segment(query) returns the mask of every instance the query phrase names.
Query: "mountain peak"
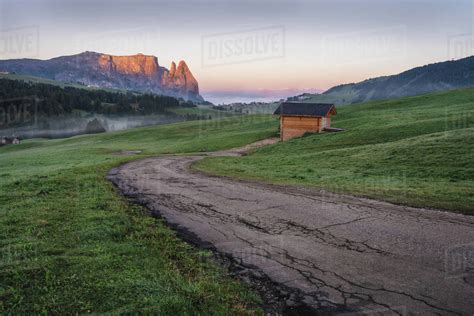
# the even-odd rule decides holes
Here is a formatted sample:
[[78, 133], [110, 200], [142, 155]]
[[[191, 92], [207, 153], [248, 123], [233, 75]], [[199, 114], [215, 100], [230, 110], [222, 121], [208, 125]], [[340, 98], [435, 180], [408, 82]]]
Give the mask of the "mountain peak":
[[188, 99], [194, 99], [196, 98], [200, 100], [202, 99], [199, 95], [199, 90], [197, 81], [192, 74], [187, 65], [182, 59], [178, 64], [178, 68], [173, 60], [171, 64], [168, 74], [163, 77], [162, 84], [168, 87], [174, 91], [178, 95], [184, 96]]
[[174, 77], [176, 70], [176, 65], [174, 61], [173, 60], [170, 67], [170, 71], [169, 73], [171, 77]]
[[180, 60], [178, 65], [177, 72], [180, 73], [186, 73], [190, 72], [190, 71], [185, 61], [184, 60]]

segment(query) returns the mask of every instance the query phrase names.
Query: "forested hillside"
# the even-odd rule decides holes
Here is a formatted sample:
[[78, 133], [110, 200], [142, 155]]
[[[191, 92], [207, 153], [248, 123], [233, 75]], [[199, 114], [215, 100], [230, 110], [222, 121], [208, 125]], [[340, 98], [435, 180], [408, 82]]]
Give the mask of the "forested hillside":
[[[180, 106], [180, 102], [176, 98], [160, 95], [113, 92], [96, 89], [82, 89], [71, 87], [62, 87], [48, 84], [27, 82], [19, 80], [0, 79], [0, 114], [2, 118], [0, 122], [0, 128], [6, 128], [21, 124], [24, 120], [15, 119], [11, 116], [45, 116], [49, 117], [69, 114], [76, 110], [98, 114], [125, 114], [129, 115], [168, 114], [168, 109]], [[181, 106], [193, 107], [192, 102], [181, 103]]]

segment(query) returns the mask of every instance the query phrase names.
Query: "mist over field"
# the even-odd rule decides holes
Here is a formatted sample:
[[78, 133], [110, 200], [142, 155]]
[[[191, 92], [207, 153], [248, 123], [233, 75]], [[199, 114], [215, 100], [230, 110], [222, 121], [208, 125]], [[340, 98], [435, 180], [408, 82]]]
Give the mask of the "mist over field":
[[96, 133], [101, 131], [88, 130], [88, 124], [97, 120], [106, 132], [122, 130], [132, 128], [145, 126], [166, 124], [188, 120], [187, 117], [182, 115], [146, 115], [120, 116], [93, 114], [89, 114], [84, 116], [67, 116], [47, 117], [33, 118], [29, 124], [25, 124], [21, 126], [13, 127], [0, 130], [0, 137], [7, 136], [5, 137], [16, 136], [23, 138], [57, 138], [68, 137], [88, 133]]
[[113, 90], [87, 89], [81, 86], [63, 86], [57, 81], [51, 81], [47, 83], [41, 79], [15, 75], [4, 75], [0, 80], [0, 135], [5, 137], [16, 136], [22, 138], [33, 138], [37, 137], [50, 138], [66, 137], [86, 133], [95, 133], [120, 130], [149, 125], [157, 125], [193, 119], [203, 119], [209, 117], [201, 115], [195, 104], [189, 101], [168, 96], [142, 93], [136, 93]]

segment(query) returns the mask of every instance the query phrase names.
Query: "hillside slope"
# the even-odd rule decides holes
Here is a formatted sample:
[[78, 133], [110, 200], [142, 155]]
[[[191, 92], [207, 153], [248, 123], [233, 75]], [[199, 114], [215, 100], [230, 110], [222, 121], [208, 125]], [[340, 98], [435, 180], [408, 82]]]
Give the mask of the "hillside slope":
[[208, 158], [198, 163], [194, 168], [214, 174], [279, 183], [313, 186], [336, 192], [347, 193], [416, 206], [432, 207], [474, 214], [474, 127], [474, 88], [385, 101], [377, 101], [346, 107], [340, 107], [332, 122], [332, 126], [348, 129], [339, 133], [314, 134], [263, 148], [245, 157], [220, 158]]
[[438, 91], [444, 91], [452, 89], [474, 86], [474, 56], [452, 61], [448, 61], [431, 64], [411, 69], [396, 75], [386, 76], [370, 79], [357, 83], [345, 84], [336, 86], [321, 94], [312, 94], [304, 101], [311, 102], [325, 102], [334, 103], [338, 105], [365, 102], [371, 100], [378, 100], [417, 95]]

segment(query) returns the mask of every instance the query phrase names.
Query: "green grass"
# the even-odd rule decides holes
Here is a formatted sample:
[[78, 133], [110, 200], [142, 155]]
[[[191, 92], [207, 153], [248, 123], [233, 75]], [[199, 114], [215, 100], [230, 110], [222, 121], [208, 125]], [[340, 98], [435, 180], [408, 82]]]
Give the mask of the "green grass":
[[333, 117], [332, 126], [346, 128], [346, 132], [336, 133], [314, 134], [263, 148], [245, 157], [225, 157], [207, 158], [194, 165], [196, 169], [220, 175], [285, 184], [312, 186], [338, 192], [370, 197], [413, 206], [438, 208], [459, 212], [474, 214], [474, 88], [455, 91], [347, 106], [338, 108], [338, 115]]
[[326, 103], [333, 103], [339, 105], [349, 104], [359, 97], [359, 92], [353, 88], [354, 87], [350, 85], [346, 85], [338, 88], [337, 92], [333, 92], [328, 94], [313, 94], [306, 100], [303, 102]]
[[77, 136], [69, 139], [24, 141], [21, 145], [0, 147], [0, 314], [60, 314], [105, 313], [196, 314], [260, 314], [258, 306], [259, 298], [243, 285], [234, 280], [210, 260], [210, 254], [199, 250], [183, 242], [161, 220], [150, 217], [145, 209], [127, 202], [104, 177], [109, 169], [135, 157], [116, 155], [121, 150], [142, 150], [141, 157], [166, 153], [182, 153], [224, 149], [239, 146], [273, 135], [276, 127], [275, 120], [264, 116], [248, 116], [216, 121], [197, 121], [143, 128], [106, 134]]
[[[132, 159], [160, 154], [211, 151], [239, 146], [275, 135], [278, 122], [274, 117], [264, 116], [243, 116], [149, 127], [98, 135], [87, 135], [55, 140], [28, 140], [17, 146], [0, 146], [0, 314], [75, 313], [246, 314], [260, 313], [257, 297], [247, 288], [233, 279], [209, 260], [209, 253], [198, 250], [179, 240], [161, 220], [150, 217], [145, 209], [129, 203], [119, 195], [105, 177], [108, 169]], [[440, 208], [474, 214], [474, 88], [457, 91], [342, 107], [333, 120], [333, 126], [347, 128], [347, 132], [312, 135], [262, 148], [245, 157], [222, 157], [208, 158], [195, 165], [197, 169], [222, 175], [280, 183], [319, 187], [334, 191], [372, 197], [410, 205]], [[116, 154], [125, 150], [143, 150], [140, 155], [131, 157]]]

